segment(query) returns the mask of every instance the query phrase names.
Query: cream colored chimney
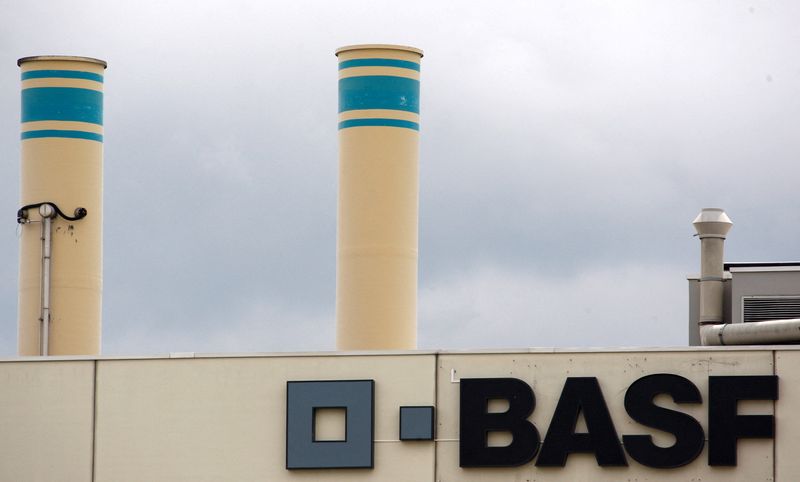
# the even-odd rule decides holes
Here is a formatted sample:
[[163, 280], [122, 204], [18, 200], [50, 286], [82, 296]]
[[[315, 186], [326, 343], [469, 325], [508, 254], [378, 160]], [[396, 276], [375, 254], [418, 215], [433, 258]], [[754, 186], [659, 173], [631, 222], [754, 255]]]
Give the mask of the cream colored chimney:
[[63, 56], [39, 56], [20, 59], [22, 87], [21, 172], [21, 196], [18, 217], [21, 227], [18, 314], [18, 350], [20, 355], [95, 355], [100, 353], [101, 341], [102, 251], [103, 109], [103, 76], [106, 63], [97, 59]]
[[391, 45], [356, 45], [338, 49], [339, 73], [339, 178], [336, 317], [337, 321], [337, 348], [341, 350], [416, 349], [418, 238], [419, 91], [421, 49]]

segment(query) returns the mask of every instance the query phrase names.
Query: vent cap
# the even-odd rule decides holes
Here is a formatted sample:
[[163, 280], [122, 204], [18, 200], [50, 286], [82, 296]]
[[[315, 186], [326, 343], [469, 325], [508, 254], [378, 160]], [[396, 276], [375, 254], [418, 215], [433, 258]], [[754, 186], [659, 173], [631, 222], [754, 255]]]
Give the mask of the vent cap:
[[703, 208], [700, 214], [694, 219], [693, 224], [697, 233], [701, 239], [705, 237], [715, 237], [724, 239], [731, 228], [733, 224], [723, 209], [717, 208]]

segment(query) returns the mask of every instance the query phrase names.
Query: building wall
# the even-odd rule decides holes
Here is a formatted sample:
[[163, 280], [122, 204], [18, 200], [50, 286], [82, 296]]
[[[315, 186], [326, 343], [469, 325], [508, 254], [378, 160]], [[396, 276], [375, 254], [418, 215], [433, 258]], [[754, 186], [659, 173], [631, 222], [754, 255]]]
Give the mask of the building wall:
[[[616, 481], [800, 481], [800, 461], [796, 455], [800, 438], [800, 350], [789, 347], [759, 349], [722, 347], [711, 349], [588, 351], [542, 350], [507, 352], [397, 352], [373, 354], [333, 354], [242, 356], [196, 356], [185, 358], [103, 358], [0, 361], [0, 480], [5, 481], [262, 481], [326, 480], [337, 481]], [[628, 457], [628, 467], [600, 467], [591, 454], [571, 454], [564, 468], [543, 468], [531, 463], [509, 468], [459, 468], [459, 399], [461, 379], [512, 377], [531, 385], [537, 401], [530, 419], [543, 438], [567, 377], [596, 377], [618, 434], [652, 434], [657, 445], [670, 446], [673, 436], [635, 423], [624, 410], [625, 389], [643, 375], [671, 372], [691, 380], [699, 389], [704, 403], [678, 405], [666, 396], [658, 396], [657, 404], [693, 415], [708, 433], [708, 375], [779, 375], [779, 401], [740, 401], [740, 414], [775, 414], [776, 438], [739, 440], [737, 467], [708, 467], [706, 450], [690, 464], [677, 469], [650, 469]], [[286, 470], [287, 382], [310, 380], [374, 380], [374, 468]], [[399, 410], [401, 406], [436, 406], [436, 441], [401, 441], [399, 437]]]
[[92, 476], [92, 452], [94, 425], [93, 403], [94, 399], [94, 379], [95, 361], [27, 362], [14, 362], [0, 363], [0, 480], [8, 481], [90, 481]]

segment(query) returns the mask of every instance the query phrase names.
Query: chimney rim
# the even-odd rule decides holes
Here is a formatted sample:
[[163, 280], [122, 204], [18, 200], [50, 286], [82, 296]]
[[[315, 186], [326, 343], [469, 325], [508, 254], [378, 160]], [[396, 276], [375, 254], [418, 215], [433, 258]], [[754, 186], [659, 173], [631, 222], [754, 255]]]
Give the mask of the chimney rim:
[[17, 65], [21, 67], [23, 63], [35, 61], [76, 61], [97, 64], [101, 65], [104, 69], [107, 68], [107, 62], [100, 59], [90, 57], [63, 55], [41, 55], [39, 56], [33, 56], [23, 57], [17, 60]]
[[423, 50], [411, 46], [392, 44], [356, 44], [341, 47], [335, 50], [335, 55], [337, 56], [341, 53], [348, 51], [359, 50], [381, 49], [384, 50], [395, 50], [409, 52], [419, 54], [421, 59], [424, 55]]

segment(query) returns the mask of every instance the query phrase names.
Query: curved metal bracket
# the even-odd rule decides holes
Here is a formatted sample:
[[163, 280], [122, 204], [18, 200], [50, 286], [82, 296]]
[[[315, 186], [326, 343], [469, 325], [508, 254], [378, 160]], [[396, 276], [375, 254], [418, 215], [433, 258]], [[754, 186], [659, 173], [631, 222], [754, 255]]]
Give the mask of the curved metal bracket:
[[22, 206], [17, 212], [17, 224], [25, 224], [28, 220], [27, 209], [37, 208], [43, 205], [48, 205], [52, 207], [57, 215], [69, 221], [76, 221], [85, 218], [88, 212], [84, 207], [76, 207], [72, 216], [67, 216], [54, 202], [42, 202]]

